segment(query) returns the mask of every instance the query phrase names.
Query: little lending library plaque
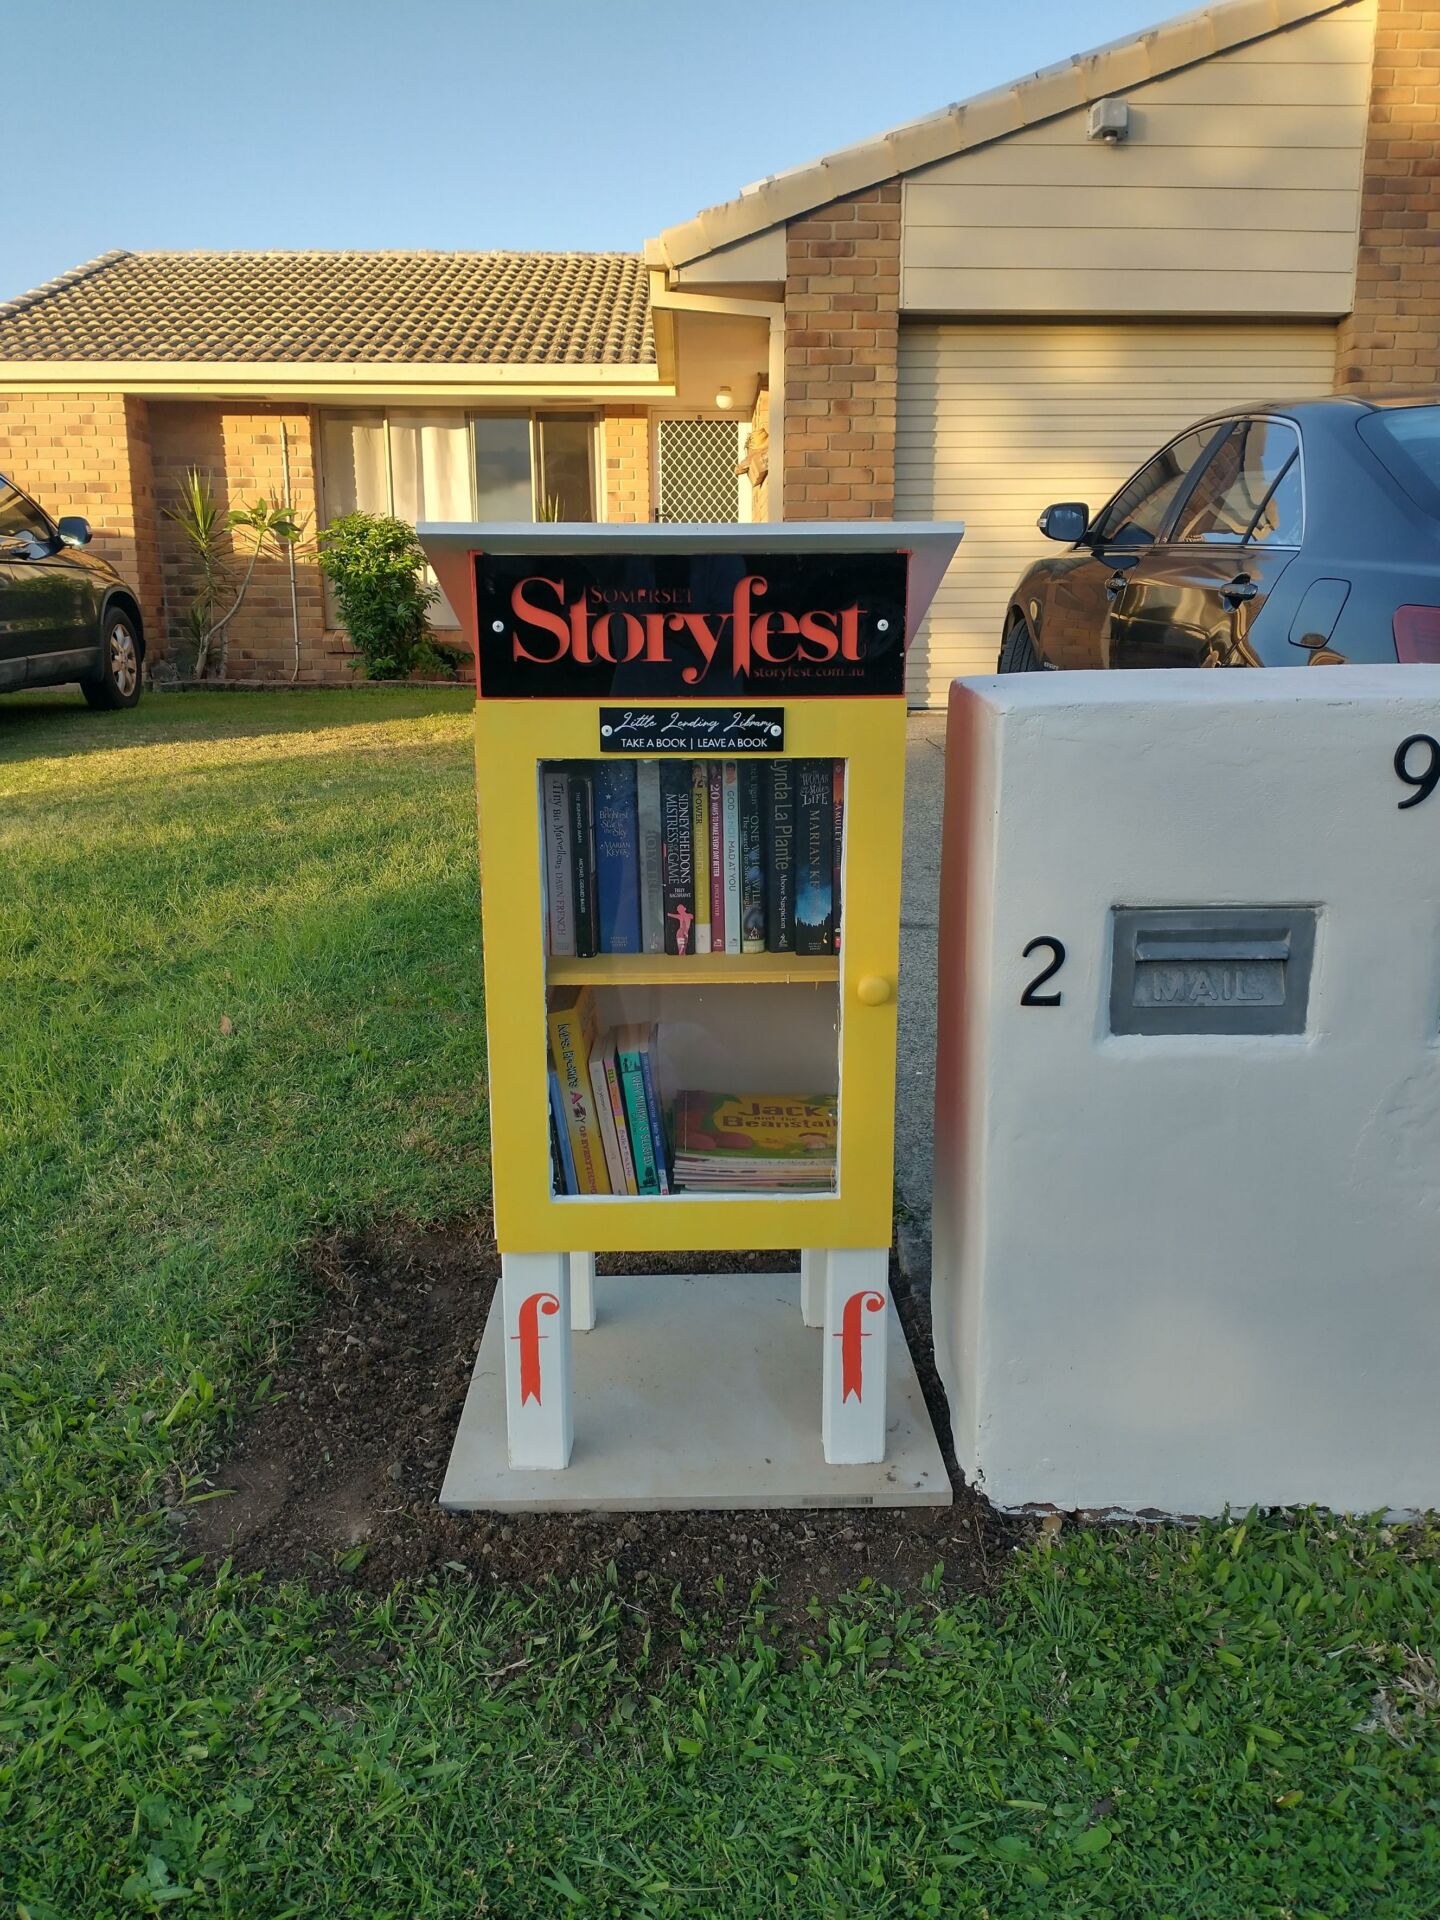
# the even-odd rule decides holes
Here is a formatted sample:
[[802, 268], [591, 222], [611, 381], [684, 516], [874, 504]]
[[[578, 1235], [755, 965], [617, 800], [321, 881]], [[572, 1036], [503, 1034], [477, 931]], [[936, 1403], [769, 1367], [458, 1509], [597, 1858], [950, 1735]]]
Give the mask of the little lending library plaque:
[[[538, 556], [478, 553], [475, 560], [479, 697], [483, 699], [584, 698], [656, 703], [677, 699], [904, 695], [907, 559], [905, 552], [765, 552], [760, 544], [755, 552], [709, 551]], [[705, 741], [704, 750], [757, 751]]]
[[784, 708], [776, 707], [621, 708], [602, 706], [599, 710], [600, 752], [605, 753], [667, 753], [725, 755], [784, 751]]

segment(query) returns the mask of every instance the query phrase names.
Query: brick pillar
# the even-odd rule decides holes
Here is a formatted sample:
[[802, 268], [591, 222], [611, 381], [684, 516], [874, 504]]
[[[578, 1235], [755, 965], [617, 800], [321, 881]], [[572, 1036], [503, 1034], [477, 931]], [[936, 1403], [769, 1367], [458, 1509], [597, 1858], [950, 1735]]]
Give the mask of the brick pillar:
[[894, 516], [900, 265], [901, 191], [898, 179], [828, 205], [790, 224], [787, 229], [786, 344], [783, 510], [785, 519], [868, 519]]
[[148, 415], [145, 401], [117, 393], [44, 392], [0, 395], [0, 468], [51, 515], [81, 514], [92, 523], [95, 552], [115, 565], [140, 600], [149, 660], [162, 650], [163, 620]]
[[1379, 0], [1363, 178], [1356, 291], [1353, 313], [1339, 328], [1335, 384], [1339, 390], [1385, 391], [1434, 385], [1440, 365], [1440, 6], [1421, 0]]
[[647, 522], [651, 516], [651, 496], [649, 466], [649, 417], [644, 407], [607, 408], [603, 425], [604, 471], [604, 518], [611, 523]]

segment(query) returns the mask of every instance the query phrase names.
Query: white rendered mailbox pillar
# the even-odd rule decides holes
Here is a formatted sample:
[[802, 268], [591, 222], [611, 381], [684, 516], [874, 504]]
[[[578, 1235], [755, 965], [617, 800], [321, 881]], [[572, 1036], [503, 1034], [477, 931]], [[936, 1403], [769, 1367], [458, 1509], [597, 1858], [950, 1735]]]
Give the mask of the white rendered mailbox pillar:
[[1308, 1502], [1344, 1511], [1433, 1507], [1440, 1499], [1440, 790], [1440, 668], [1400, 667], [1250, 672], [1029, 675], [956, 683], [950, 703], [940, 939], [933, 1301], [937, 1354], [962, 1469], [999, 1505], [1195, 1514]]

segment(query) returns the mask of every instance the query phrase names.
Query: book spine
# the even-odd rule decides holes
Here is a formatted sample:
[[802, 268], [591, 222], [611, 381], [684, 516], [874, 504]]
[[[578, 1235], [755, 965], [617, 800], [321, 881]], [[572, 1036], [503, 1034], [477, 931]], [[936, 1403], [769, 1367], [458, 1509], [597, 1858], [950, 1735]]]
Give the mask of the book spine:
[[589, 1079], [586, 1030], [587, 996], [583, 992], [570, 1006], [550, 1015], [552, 1058], [559, 1077], [569, 1140], [577, 1179], [577, 1192], [588, 1194], [607, 1193], [610, 1189]]
[[691, 763], [692, 839], [694, 854], [696, 924], [694, 931], [694, 952], [707, 952], [711, 946], [711, 840], [709, 782], [706, 765], [702, 760]]
[[777, 757], [766, 762], [766, 861], [765, 876], [766, 898], [766, 948], [774, 953], [795, 951], [795, 909], [794, 780], [792, 763]]
[[589, 1078], [609, 1179], [609, 1191], [614, 1194], [625, 1194], [626, 1186], [604, 1067], [603, 1050], [598, 1047], [591, 1050], [589, 1065]]
[[752, 953], [765, 951], [765, 853], [762, 829], [762, 770], [758, 762], [745, 761], [740, 764], [740, 832], [742, 876], [742, 952]]
[[671, 1191], [663, 1124], [655, 1076], [652, 1063], [653, 1033], [652, 1028], [650, 1042], [639, 1051], [643, 1082], [651, 1129], [659, 1194], [668, 1195]]
[[573, 874], [570, 849], [568, 783], [564, 769], [552, 767], [545, 769], [542, 780], [542, 803], [547, 907], [548, 951], [553, 955], [571, 956], [575, 951], [573, 907]]
[[692, 953], [695, 911], [693, 830], [690, 768], [687, 761], [664, 762], [660, 774], [662, 818], [662, 857], [666, 952], [679, 955]]
[[634, 763], [622, 762], [600, 763], [594, 774], [595, 843], [599, 946], [601, 953], [639, 953], [641, 949], [639, 843]]
[[833, 954], [833, 779], [831, 763], [824, 760], [802, 760], [796, 763], [795, 804], [795, 951], [801, 955]]
[[598, 950], [598, 920], [595, 886], [595, 859], [592, 786], [589, 774], [577, 772], [569, 775], [569, 814], [573, 875], [575, 954], [579, 957], [592, 957]]
[[832, 840], [832, 857], [833, 949], [838, 953], [841, 947], [841, 933], [843, 850], [846, 769], [843, 761], [835, 760], [832, 769], [833, 813]]
[[558, 1151], [559, 1159], [557, 1190], [566, 1194], [575, 1194], [579, 1192], [559, 1076], [555, 1069], [551, 1068], [548, 1074], [551, 1112], [552, 1150]]
[[733, 759], [723, 762], [723, 829], [725, 953], [739, 955], [742, 950], [742, 897], [740, 841], [740, 806], [738, 765]]
[[711, 932], [709, 951], [726, 952], [726, 905], [724, 876], [723, 763], [718, 761], [704, 762], [709, 795], [710, 848], [709, 853], [710, 897], [709, 915]]
[[602, 1063], [621, 1165], [622, 1184], [613, 1190], [635, 1196], [639, 1190], [627, 1125], [616, 1051], [612, 1038], [602, 1054]]
[[663, 892], [663, 845], [659, 763], [653, 760], [642, 760], [637, 763], [637, 808], [640, 878], [640, 908], [643, 952], [658, 953], [665, 951], [665, 926]]
[[659, 1189], [640, 1052], [627, 1046], [618, 1055], [623, 1096], [634, 1160], [639, 1194], [656, 1195]]

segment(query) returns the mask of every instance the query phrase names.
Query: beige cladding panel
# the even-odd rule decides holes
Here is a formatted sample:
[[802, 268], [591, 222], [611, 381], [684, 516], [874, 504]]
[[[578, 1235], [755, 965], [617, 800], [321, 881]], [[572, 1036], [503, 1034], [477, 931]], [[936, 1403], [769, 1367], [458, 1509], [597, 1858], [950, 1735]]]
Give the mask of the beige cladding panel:
[[949, 681], [958, 675], [993, 672], [1010, 594], [1029, 561], [1054, 549], [1035, 529], [1036, 516], [1052, 500], [1080, 499], [1097, 508], [1168, 437], [1205, 413], [1266, 398], [1307, 398], [1332, 389], [1335, 328], [1327, 324], [1071, 322], [906, 324], [900, 334], [895, 513], [898, 518], [964, 519], [967, 535], [913, 648], [910, 665], [911, 698], [920, 704], [943, 704]]
[[1113, 148], [1087, 139], [1083, 107], [915, 173], [905, 179], [901, 306], [912, 312], [1343, 314], [1351, 304], [1373, 28], [1373, 0], [1357, 0], [1347, 7], [1118, 94], [1130, 107], [1130, 138]]

